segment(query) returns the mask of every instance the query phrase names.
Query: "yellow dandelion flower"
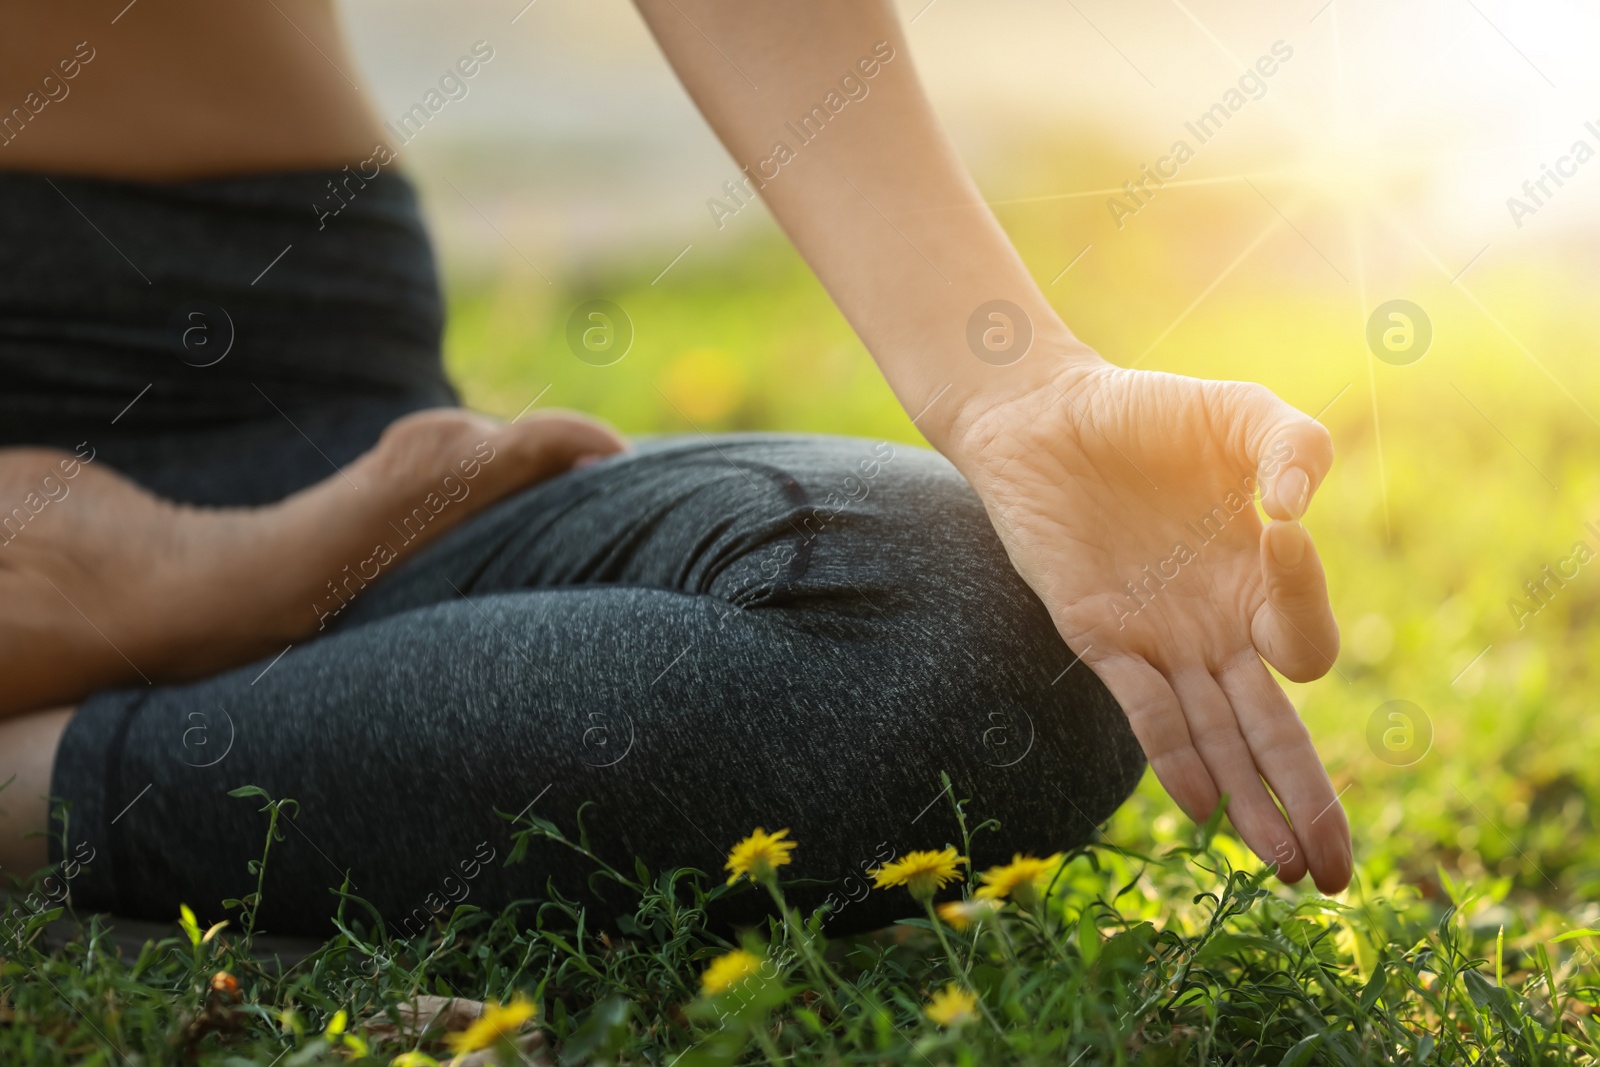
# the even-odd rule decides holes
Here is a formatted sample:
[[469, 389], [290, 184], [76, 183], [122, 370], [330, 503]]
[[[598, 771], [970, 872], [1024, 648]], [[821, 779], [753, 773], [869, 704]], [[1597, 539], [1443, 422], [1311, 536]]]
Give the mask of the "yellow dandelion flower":
[[704, 993], [709, 996], [714, 996], [725, 991], [755, 972], [763, 961], [759, 956], [744, 950], [735, 950], [714, 959], [701, 976], [701, 982]]
[[492, 1001], [488, 1002], [482, 1015], [465, 1030], [446, 1035], [446, 1042], [452, 1051], [460, 1054], [489, 1048], [502, 1040], [517, 1035], [537, 1014], [537, 1005], [520, 994], [509, 1004], [502, 1006]]
[[975, 894], [979, 899], [1000, 901], [1026, 887], [1030, 890], [1052, 878], [1063, 862], [1063, 854], [1057, 853], [1043, 859], [1016, 853], [1010, 864], [990, 868], [981, 875], [983, 883]]
[[952, 983], [933, 995], [925, 1009], [925, 1015], [941, 1027], [952, 1027], [975, 1019], [978, 1003], [976, 995]]
[[926, 901], [947, 883], [960, 877], [956, 866], [970, 862], [967, 857], [957, 855], [956, 850], [952, 847], [939, 851], [912, 851], [892, 862], [872, 871], [876, 889], [904, 885], [915, 899]]
[[732, 884], [743, 876], [747, 876], [753, 881], [764, 881], [772, 876], [776, 868], [791, 863], [789, 854], [798, 843], [782, 839], [790, 832], [786, 828], [770, 834], [765, 832], [763, 828], [757, 827], [750, 835], [736, 844], [730, 852], [725, 867], [731, 873], [727, 884]]
[[999, 901], [983, 899], [954, 901], [940, 904], [937, 909], [938, 916], [956, 930], [965, 930], [971, 925], [997, 915], [1000, 909]]
[[420, 1051], [412, 1050], [401, 1054], [390, 1061], [390, 1067], [439, 1067], [438, 1061]]

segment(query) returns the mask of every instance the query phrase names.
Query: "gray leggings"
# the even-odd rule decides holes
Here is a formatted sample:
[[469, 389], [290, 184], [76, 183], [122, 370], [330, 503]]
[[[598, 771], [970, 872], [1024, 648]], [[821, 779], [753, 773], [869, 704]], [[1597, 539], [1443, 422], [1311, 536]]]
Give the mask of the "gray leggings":
[[[630, 902], [586, 886], [590, 863], [542, 840], [511, 866], [508, 815], [537, 814], [574, 834], [580, 804], [594, 849], [619, 868], [693, 866], [720, 880], [726, 849], [756, 826], [789, 828], [799, 847], [784, 874], [808, 881], [790, 897], [805, 908], [833, 900], [830, 934], [874, 928], [916, 911], [903, 891], [869, 890], [863, 871], [901, 852], [961, 843], [939, 772], [948, 772], [976, 819], [1000, 820], [973, 844], [977, 865], [1082, 844], [1135, 787], [1145, 762], [1115, 701], [1056, 635], [1045, 610], [1010, 566], [976, 496], [942, 456], [908, 445], [836, 437], [741, 435], [662, 439], [516, 494], [446, 535], [352, 599], [317, 639], [203, 682], [96, 694], [69, 724], [54, 771], [53, 793], [68, 805], [67, 832], [53, 834], [52, 859], [95, 857], [71, 868], [74, 906], [167, 920], [186, 902], [207, 921], [222, 917], [222, 900], [251, 892], [267, 825], [260, 801], [226, 795], [247, 784], [299, 802], [268, 862], [261, 929], [326, 936], [344, 876], [397, 933], [414, 933], [461, 901], [492, 910], [555, 889], [590, 903], [604, 922]], [[746, 922], [765, 910], [760, 894], [730, 897], [718, 923]]]

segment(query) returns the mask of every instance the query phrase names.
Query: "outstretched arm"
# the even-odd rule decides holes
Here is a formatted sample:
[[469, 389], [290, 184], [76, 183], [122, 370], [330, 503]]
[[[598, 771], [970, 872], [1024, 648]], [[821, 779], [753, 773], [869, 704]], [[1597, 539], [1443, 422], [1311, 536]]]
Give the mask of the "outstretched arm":
[[[1310, 872], [1325, 891], [1344, 888], [1351, 864], [1347, 823], [1307, 732], [1262, 659], [1297, 681], [1322, 676], [1339, 647], [1320, 563], [1299, 518], [1331, 464], [1331, 443], [1323, 427], [1258, 386], [1117, 369], [1076, 339], [1044, 298], [950, 145], [920, 86], [894, 10], [888, 0], [637, 0], [639, 8], [692, 97], [862, 339], [919, 428], [966, 476], [983, 500], [1013, 563], [1049, 609], [1064, 639], [1119, 699], [1162, 784], [1191, 816], [1202, 819], [1226, 793], [1230, 817], [1248, 844], [1291, 882]], [[1264, 527], [1253, 505], [1257, 492], [1273, 521]]]
[[[961, 417], [986, 398], [1029, 388], [1053, 364], [1092, 357], [1049, 306], [951, 146], [926, 98], [893, 8], [886, 0], [779, 0], [754, 4], [708, 0], [640, 0], [638, 6], [695, 102], [855, 329], [924, 433], [942, 450], [958, 431]], [[998, 368], [976, 360], [964, 340], [968, 317], [980, 305], [997, 298], [1017, 304], [1034, 325], [1033, 344], [1050, 357]]]

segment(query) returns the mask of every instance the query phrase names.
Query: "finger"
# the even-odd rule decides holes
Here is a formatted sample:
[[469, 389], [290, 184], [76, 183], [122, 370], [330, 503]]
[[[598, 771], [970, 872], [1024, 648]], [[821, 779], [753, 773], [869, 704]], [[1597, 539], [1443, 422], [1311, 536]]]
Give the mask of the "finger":
[[1209, 671], [1199, 666], [1175, 670], [1168, 678], [1179, 701], [1196, 748], [1217, 787], [1229, 795], [1228, 816], [1242, 839], [1264, 862], [1279, 864], [1279, 876], [1286, 882], [1297, 882], [1306, 872], [1303, 848], [1264, 784], [1250, 745], [1246, 741], [1229, 698]]
[[1296, 836], [1305, 850], [1305, 863], [1319, 889], [1331, 894], [1347, 887], [1352, 871], [1351, 839], [1346, 817], [1309, 734], [1293, 705], [1257, 657], [1246, 652], [1217, 673], [1217, 680], [1232, 705], [1255, 762], [1287, 812]]
[[1339, 630], [1329, 602], [1324, 570], [1307, 531], [1296, 521], [1273, 521], [1262, 531], [1261, 548], [1264, 600], [1251, 619], [1252, 640], [1261, 657], [1292, 681], [1307, 682], [1323, 676], [1334, 664], [1340, 648]]
[[1119, 656], [1090, 664], [1120, 704], [1143, 751], [1162, 786], [1192, 820], [1203, 823], [1214, 811], [1221, 795], [1207, 767], [1194, 747], [1179, 701], [1165, 677], [1145, 662], [1130, 656]]
[[1224, 395], [1223, 425], [1234, 427], [1233, 446], [1237, 463], [1253, 466], [1261, 483], [1262, 505], [1273, 519], [1287, 520], [1300, 518], [1331, 467], [1333, 455], [1332, 437], [1320, 423], [1282, 400], [1265, 387], [1249, 383], [1232, 383]]

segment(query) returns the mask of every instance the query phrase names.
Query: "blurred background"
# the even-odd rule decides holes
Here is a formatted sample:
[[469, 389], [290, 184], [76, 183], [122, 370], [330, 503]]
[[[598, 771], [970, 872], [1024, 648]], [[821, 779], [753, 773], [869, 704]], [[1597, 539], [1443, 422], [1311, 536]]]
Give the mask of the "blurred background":
[[[1600, 854], [1592, 829], [1600, 772], [1593, 755], [1600, 523], [1594, 499], [1600, 476], [1600, 303], [1590, 296], [1600, 272], [1600, 69], [1600, 12], [1570, 2], [1313, 0], [909, 0], [899, 6], [914, 58], [961, 152], [1046, 293], [1078, 334], [1114, 362], [1199, 376], [1259, 380], [1330, 426], [1340, 458], [1308, 521], [1325, 557], [1346, 645], [1337, 669], [1317, 684], [1290, 687], [1351, 813], [1365, 888], [1407, 884], [1432, 897], [1446, 878], [1475, 884], [1487, 909], [1519, 897], [1597, 926]], [[432, 221], [451, 300], [447, 361], [469, 404], [508, 417], [532, 401], [587, 410], [644, 434], [767, 428], [920, 440], [851, 331], [759, 205], [716, 224], [706, 204], [736, 172], [624, 0], [346, 0], [345, 18], [381, 116], [396, 119], [481, 39], [495, 58], [403, 151]], [[625, 359], [600, 368], [575, 359], [564, 338], [568, 314], [585, 299], [614, 300], [637, 331]], [[1174, 809], [1150, 780], [1109, 829], [1111, 840], [1142, 849], [1182, 831]], [[1277, 45], [1277, 69], [1203, 146], [1188, 128]], [[1120, 188], [1184, 140], [1197, 150], [1174, 179], [1137, 205]]]

